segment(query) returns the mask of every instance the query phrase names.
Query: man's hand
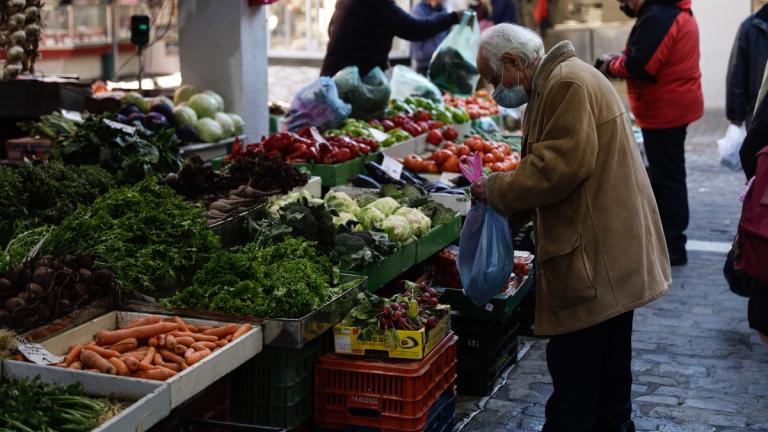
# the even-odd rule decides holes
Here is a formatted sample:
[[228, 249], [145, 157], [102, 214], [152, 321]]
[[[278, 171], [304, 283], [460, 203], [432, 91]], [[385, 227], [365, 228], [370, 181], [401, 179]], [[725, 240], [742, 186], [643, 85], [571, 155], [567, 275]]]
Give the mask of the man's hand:
[[612, 78], [610, 71], [610, 65], [613, 60], [621, 55], [616, 53], [609, 53], [602, 56], [595, 62], [595, 66], [602, 74], [608, 78]]
[[470, 192], [472, 199], [483, 202], [487, 202], [486, 187], [487, 181], [487, 177], [482, 177], [471, 185]]

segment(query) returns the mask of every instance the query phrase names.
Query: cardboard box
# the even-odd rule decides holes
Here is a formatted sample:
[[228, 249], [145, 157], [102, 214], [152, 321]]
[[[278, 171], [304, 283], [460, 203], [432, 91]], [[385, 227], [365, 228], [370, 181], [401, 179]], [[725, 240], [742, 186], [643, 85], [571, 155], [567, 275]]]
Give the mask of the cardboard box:
[[37, 138], [25, 137], [27, 138], [10, 139], [5, 142], [5, 154], [7, 159], [14, 160], [22, 160], [33, 157], [37, 159], [44, 160], [48, 160], [48, 152], [51, 144], [50, 140]]
[[334, 328], [334, 345], [335, 353], [362, 356], [380, 357], [380, 358], [420, 360], [427, 356], [447, 335], [450, 330], [450, 305], [439, 305], [440, 310], [443, 315], [436, 327], [428, 331], [424, 328], [417, 331], [397, 330], [400, 344], [393, 349], [386, 349], [383, 335], [375, 337], [371, 340], [362, 340], [358, 339], [361, 329], [357, 327], [345, 326], [338, 323]]

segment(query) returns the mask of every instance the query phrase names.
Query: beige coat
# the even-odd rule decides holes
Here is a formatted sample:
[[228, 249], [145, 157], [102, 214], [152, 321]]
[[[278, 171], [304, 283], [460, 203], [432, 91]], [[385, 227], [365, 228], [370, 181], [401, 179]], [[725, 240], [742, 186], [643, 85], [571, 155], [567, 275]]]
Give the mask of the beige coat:
[[551, 50], [543, 59], [536, 73], [524, 125], [524, 157], [516, 171], [491, 175], [487, 185], [488, 200], [494, 208], [511, 217], [532, 210], [537, 236], [537, 295], [535, 333], [542, 335], [564, 334], [589, 327], [648, 303], [664, 295], [671, 285], [671, 274], [665, 241], [652, 190], [635, 142], [626, 111], [612, 85], [596, 69], [576, 58], [571, 42], [563, 42]]

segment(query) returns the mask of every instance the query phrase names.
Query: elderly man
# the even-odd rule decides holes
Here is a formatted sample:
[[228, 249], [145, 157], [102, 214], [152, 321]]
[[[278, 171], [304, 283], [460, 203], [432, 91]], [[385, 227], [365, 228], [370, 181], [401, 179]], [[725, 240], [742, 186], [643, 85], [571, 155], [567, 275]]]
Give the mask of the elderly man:
[[609, 81], [595, 69], [578, 59], [570, 42], [561, 42], [545, 55], [540, 37], [528, 29], [503, 23], [484, 32], [477, 61], [480, 74], [495, 87], [494, 98], [501, 106], [518, 107], [528, 102], [524, 124], [523, 159], [514, 172], [495, 174], [471, 186], [474, 198], [489, 203], [496, 210], [515, 219], [532, 212], [536, 228], [539, 265], [535, 323], [535, 334], [552, 336], [547, 347], [547, 363], [555, 387], [546, 407], [545, 431], [634, 431], [631, 415], [631, 345], [633, 310], [664, 295], [671, 285], [671, 274], [662, 227], [651, 187], [633, 137], [626, 111]]

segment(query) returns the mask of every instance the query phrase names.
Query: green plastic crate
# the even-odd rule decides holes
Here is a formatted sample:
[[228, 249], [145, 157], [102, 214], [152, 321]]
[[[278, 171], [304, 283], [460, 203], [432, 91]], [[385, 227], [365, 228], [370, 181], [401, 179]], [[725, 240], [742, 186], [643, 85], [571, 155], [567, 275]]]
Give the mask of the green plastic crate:
[[416, 245], [416, 263], [422, 262], [452, 243], [458, 239], [460, 235], [462, 224], [462, 217], [458, 214], [453, 220], [446, 224], [439, 225], [435, 227], [425, 236], [417, 240]]
[[374, 292], [385, 286], [389, 282], [417, 263], [416, 262], [416, 241], [402, 246], [399, 249], [379, 263], [371, 266], [364, 270], [359, 272], [351, 272], [364, 275], [368, 277], [368, 290]]
[[298, 168], [304, 168], [314, 176], [318, 176], [321, 178], [323, 187], [332, 187], [342, 185], [348, 183], [352, 178], [361, 173], [365, 162], [371, 160], [375, 160], [379, 157], [379, 153], [377, 152], [366, 156], [356, 158], [346, 162], [337, 164], [316, 164], [312, 163], [302, 164], [291, 164]]
[[315, 362], [321, 355], [331, 351], [331, 331], [298, 349], [265, 346], [261, 353], [234, 371], [232, 378], [232, 406], [234, 417], [239, 421], [291, 429], [302, 424], [313, 416], [314, 368]]

